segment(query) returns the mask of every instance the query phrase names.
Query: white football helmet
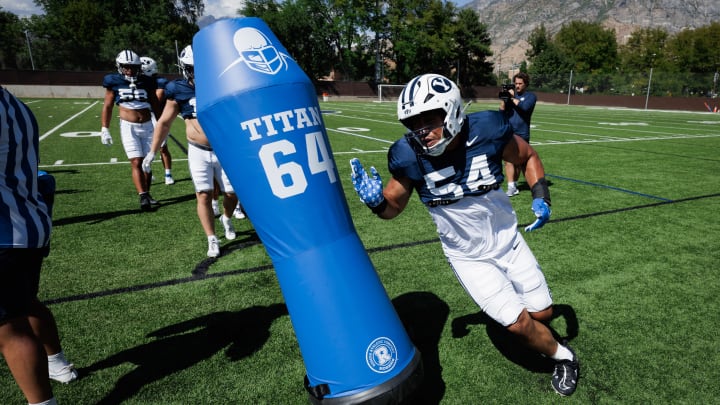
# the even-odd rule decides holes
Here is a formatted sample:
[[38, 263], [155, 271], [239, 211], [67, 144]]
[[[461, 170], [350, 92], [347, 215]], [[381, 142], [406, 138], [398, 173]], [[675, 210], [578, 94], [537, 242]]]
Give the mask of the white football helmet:
[[[128, 80], [134, 80], [141, 71], [141, 66], [142, 64], [140, 58], [136, 53], [131, 50], [127, 49], [122, 51], [117, 55], [116, 60], [116, 65], [118, 72], [122, 75]], [[123, 67], [132, 67], [134, 76], [125, 75], [123, 71]]]
[[146, 56], [140, 56], [142, 72], [145, 76], [152, 77], [158, 73], [157, 63], [154, 59]]
[[182, 71], [183, 75], [186, 80], [190, 80], [194, 78], [194, 60], [193, 53], [191, 45], [187, 45], [181, 52], [178, 60], [178, 64]]
[[[401, 92], [397, 105], [397, 116], [401, 123], [411, 130], [406, 137], [416, 153], [437, 156], [441, 155], [449, 144], [461, 130], [466, 118], [460, 91], [456, 84], [444, 76], [437, 74], [423, 74], [412, 79]], [[432, 110], [442, 110], [445, 114], [443, 130], [443, 139], [431, 147], [426, 146], [422, 139], [427, 133], [427, 129], [421, 129], [414, 132], [406, 125], [406, 120], [410, 118]]]

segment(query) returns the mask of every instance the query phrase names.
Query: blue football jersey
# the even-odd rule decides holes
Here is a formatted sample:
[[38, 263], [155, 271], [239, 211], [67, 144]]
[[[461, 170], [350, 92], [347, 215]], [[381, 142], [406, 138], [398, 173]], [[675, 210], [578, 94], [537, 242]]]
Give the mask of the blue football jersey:
[[155, 78], [158, 90], [159, 89], [165, 90], [163, 89], [165, 89], [168, 82], [169, 82], [167, 78], [158, 76]]
[[180, 107], [180, 113], [183, 119], [197, 118], [196, 108], [195, 89], [193, 85], [192, 87], [186, 79], [179, 79], [168, 82], [165, 91], [166, 99], [176, 101]]
[[102, 87], [113, 91], [115, 95], [115, 104], [119, 105], [124, 102], [134, 102], [147, 103], [147, 108], [151, 108], [148, 97], [149, 92], [155, 93], [157, 88], [157, 84], [155, 80], [144, 75], [140, 75], [135, 82], [135, 86], [131, 88], [131, 82], [125, 79], [126, 78], [118, 73], [113, 74], [109, 74], [104, 77]]
[[391, 147], [388, 153], [388, 167], [393, 176], [398, 178], [405, 177], [411, 179], [414, 187], [423, 203], [456, 200], [465, 196], [485, 194], [488, 186], [502, 183], [504, 178], [502, 156], [503, 150], [514, 134], [505, 116], [497, 111], [482, 111], [467, 115], [467, 121], [458, 135], [460, 144], [452, 150], [447, 150], [440, 156], [417, 155], [405, 137], [399, 139]]

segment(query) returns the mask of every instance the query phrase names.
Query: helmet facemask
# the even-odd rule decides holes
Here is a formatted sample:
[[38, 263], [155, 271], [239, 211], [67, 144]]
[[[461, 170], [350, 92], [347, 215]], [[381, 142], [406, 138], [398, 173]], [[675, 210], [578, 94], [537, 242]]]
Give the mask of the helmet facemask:
[[[124, 78], [132, 83], [134, 83], [141, 72], [142, 63], [139, 56], [131, 50], [123, 50], [116, 56], [116, 66], [119, 72]], [[126, 70], [130, 70], [130, 72], [126, 74]]]
[[178, 65], [182, 72], [183, 76], [186, 80], [190, 81], [194, 80], [194, 58], [192, 49], [191, 45], [187, 45], [182, 51], [178, 59]]
[[[460, 132], [465, 121], [465, 115], [459, 90], [455, 84], [445, 77], [437, 74], [425, 74], [412, 79], [403, 90], [398, 100], [398, 118], [410, 131], [405, 136], [415, 152], [420, 155], [438, 156], [443, 154], [448, 145]], [[444, 113], [442, 138], [435, 144], [429, 147], [423, 139], [438, 126], [421, 128], [413, 130], [409, 125], [412, 118], [436, 110]]]
[[158, 73], [158, 69], [156, 61], [152, 58], [144, 56], [140, 58], [142, 64], [141, 68], [142, 70], [142, 74], [149, 77], [152, 77]]

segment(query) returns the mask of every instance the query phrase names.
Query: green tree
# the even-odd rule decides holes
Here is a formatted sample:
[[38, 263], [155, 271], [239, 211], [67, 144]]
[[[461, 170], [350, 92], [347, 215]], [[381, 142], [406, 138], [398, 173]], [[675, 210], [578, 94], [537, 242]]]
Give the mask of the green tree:
[[395, 63], [395, 67], [388, 74], [392, 83], [404, 83], [420, 73], [437, 73], [450, 76], [452, 71], [456, 67], [457, 57], [457, 48], [452, 36], [456, 32], [453, 20], [456, 14], [456, 8], [453, 3], [436, 0], [390, 0], [387, 15], [389, 22], [391, 48], [390, 57]]
[[131, 2], [76, 0], [37, 0], [38, 4], [44, 9], [45, 15], [32, 17], [28, 26], [35, 39], [33, 50], [37, 65], [44, 69], [91, 70], [114, 69], [114, 59], [121, 49], [131, 49], [140, 54], [150, 56], [158, 61], [161, 71], [169, 69], [176, 64], [175, 42], [188, 45], [197, 29], [195, 22], [204, 9], [203, 0], [181, 1], [164, 0], [160, 1], [146, 0]]
[[374, 35], [369, 35], [369, 30], [371, 19], [375, 12], [377, 4], [375, 0], [329, 0], [327, 4], [328, 14], [326, 27], [329, 38], [329, 42], [337, 56], [337, 65], [333, 67], [342, 73], [343, 78], [354, 80], [365, 79], [373, 76], [375, 56], [375, 44]]
[[262, 18], [267, 24], [293, 58], [311, 79], [315, 80], [328, 74], [333, 66], [337, 64], [338, 54], [333, 51], [327, 31], [331, 22], [329, 11], [326, 4], [321, 0], [287, 0], [281, 4], [271, 0], [249, 0], [241, 12], [246, 16]]
[[608, 73], [614, 72], [617, 65], [617, 44], [614, 29], [605, 29], [598, 23], [593, 23], [577, 21], [573, 21], [563, 26], [555, 36], [554, 41], [562, 54], [572, 61], [572, 66], [579, 79], [578, 83], [583, 85], [587, 90], [593, 92], [597, 91], [602, 92], [612, 87], [609, 78]]
[[474, 85], [483, 85], [494, 84], [493, 70], [493, 66], [489, 59], [492, 55], [491, 47], [491, 40], [486, 25], [480, 22], [479, 16], [474, 10], [468, 9], [462, 9], [458, 12], [455, 27], [455, 31], [452, 36], [455, 44], [458, 63], [458, 74], [460, 79], [458, 84], [462, 87], [466, 87]]
[[711, 73], [717, 71], [720, 66], [720, 28], [720, 22], [714, 22], [709, 25], [692, 30], [683, 30], [677, 34], [668, 41], [667, 51], [669, 60], [678, 70], [702, 73]]
[[554, 92], [567, 90], [569, 74], [573, 67], [572, 62], [560, 49], [553, 41], [544, 24], [542, 24], [533, 30], [527, 39], [530, 47], [526, 52], [530, 65], [527, 71], [531, 76], [532, 86], [538, 89]]
[[657, 28], [644, 28], [636, 31], [631, 34], [626, 44], [620, 47], [618, 51], [618, 61], [623, 70], [627, 72], [645, 72], [651, 67], [658, 67], [667, 68], [666, 57], [666, 43], [669, 37], [668, 33], [665, 30]]
[[25, 34], [23, 31], [23, 27], [18, 17], [14, 14], [4, 11], [0, 8], [0, 35], [4, 38], [0, 45], [0, 68], [5, 69], [14, 69], [18, 68], [18, 63], [17, 59], [24, 43]]

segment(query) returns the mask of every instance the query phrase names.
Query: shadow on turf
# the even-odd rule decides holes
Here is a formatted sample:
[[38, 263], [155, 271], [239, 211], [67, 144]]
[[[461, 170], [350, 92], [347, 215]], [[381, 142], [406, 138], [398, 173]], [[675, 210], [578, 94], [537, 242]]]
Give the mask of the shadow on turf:
[[[533, 372], [548, 373], [553, 371], [554, 361], [525, 346], [518, 338], [483, 312], [457, 317], [452, 322], [452, 334], [454, 338], [462, 338], [470, 333], [469, 325], [476, 325], [485, 324], [488, 336], [495, 347], [509, 360]], [[556, 304], [553, 308], [553, 319], [561, 317], [565, 318], [566, 328], [565, 335], [561, 335], [550, 326], [550, 330], [558, 341], [570, 341], [578, 336], [579, 329], [577, 317], [574, 310], [571, 306], [563, 304]]]
[[245, 249], [255, 245], [262, 244], [254, 229], [245, 231], [237, 232], [237, 236], [244, 236], [244, 237], [236, 239], [226, 244], [220, 248], [220, 255], [217, 257], [209, 257], [201, 261], [192, 271], [192, 275], [195, 277], [203, 277], [207, 276], [210, 268], [219, 258], [228, 255], [237, 250]]
[[275, 319], [288, 314], [285, 304], [274, 304], [269, 306], [255, 306], [236, 312], [217, 312], [168, 326], [149, 333], [147, 337], [155, 340], [117, 353], [79, 370], [80, 378], [86, 378], [95, 372], [127, 363], [136, 365], [132, 370], [118, 379], [113, 389], [96, 404], [119, 404], [131, 398], [145, 386], [180, 371], [190, 368], [224, 350], [227, 357], [232, 361], [237, 361], [246, 357], [261, 349], [270, 336], [269, 328]]
[[410, 397], [403, 401], [404, 404], [412, 405], [437, 404], [441, 402], [445, 392], [445, 384], [442, 378], [442, 368], [440, 364], [438, 348], [441, 335], [449, 314], [449, 308], [447, 304], [431, 292], [411, 292], [399, 296], [392, 300], [394, 306], [411, 340], [422, 356], [424, 376], [421, 386]]
[[[143, 212], [139, 209], [133, 209], [100, 213], [63, 218], [53, 220], [53, 226], [59, 226], [80, 223], [96, 224], [119, 217], [141, 213]], [[189, 194], [181, 196], [165, 199], [159, 201], [161, 205], [152, 209], [150, 212], [156, 211], [164, 206], [167, 206], [181, 203], [195, 199], [195, 194]]]

